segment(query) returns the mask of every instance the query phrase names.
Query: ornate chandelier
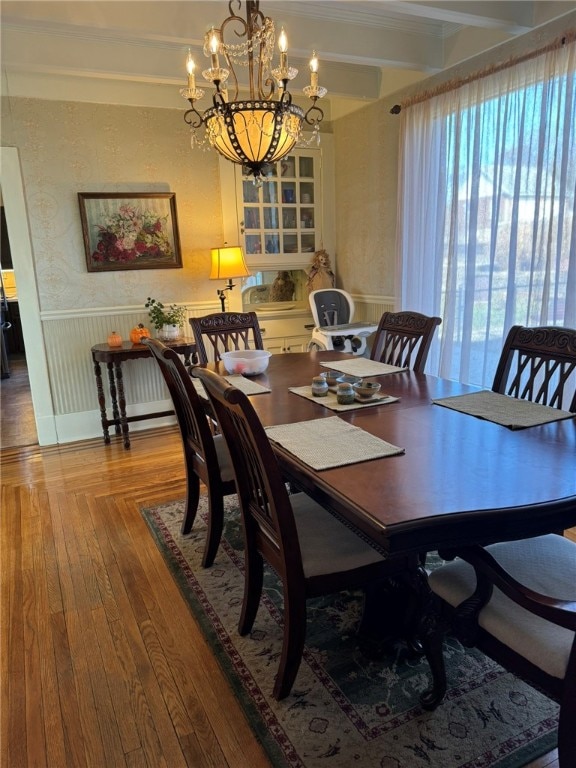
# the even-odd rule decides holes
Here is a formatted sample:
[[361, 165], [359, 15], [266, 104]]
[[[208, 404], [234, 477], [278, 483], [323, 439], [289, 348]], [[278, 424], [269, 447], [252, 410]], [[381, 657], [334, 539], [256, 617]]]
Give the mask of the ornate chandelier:
[[[286, 34], [282, 28], [278, 40], [280, 62], [277, 68], [271, 69], [275, 40], [274, 22], [260, 11], [258, 1], [250, 0], [246, 2], [246, 20], [233, 11], [233, 6], [241, 7], [241, 0], [229, 0], [230, 16], [223, 21], [219, 29], [213, 28], [206, 34], [203, 51], [210, 60], [211, 66], [202, 72], [203, 77], [214, 85], [213, 106], [201, 114], [194, 104], [203, 97], [204, 91], [195, 85], [195, 63], [189, 50], [186, 62], [188, 77], [187, 88], [181, 89], [180, 94], [190, 102], [190, 109], [185, 112], [184, 119], [191, 129], [191, 143], [193, 147], [203, 146], [207, 138], [211, 146], [230, 161], [248, 167], [257, 183], [265, 178], [264, 168], [267, 164], [275, 162], [287, 155], [302, 137], [304, 123], [312, 128], [312, 137], [308, 143], [315, 140], [319, 143], [319, 125], [323, 118], [323, 112], [317, 104], [318, 99], [326, 95], [327, 90], [318, 85], [318, 60], [314, 51], [310, 64], [311, 82], [302, 90], [313, 102], [307, 112], [293, 103], [287, 84], [297, 75], [298, 70], [288, 65]], [[249, 98], [239, 100], [239, 81], [237, 71], [239, 67], [247, 67], [249, 86]], [[235, 41], [245, 38], [245, 42], [227, 42], [233, 33]], [[220, 67], [220, 55], [225, 59], [226, 67]]]

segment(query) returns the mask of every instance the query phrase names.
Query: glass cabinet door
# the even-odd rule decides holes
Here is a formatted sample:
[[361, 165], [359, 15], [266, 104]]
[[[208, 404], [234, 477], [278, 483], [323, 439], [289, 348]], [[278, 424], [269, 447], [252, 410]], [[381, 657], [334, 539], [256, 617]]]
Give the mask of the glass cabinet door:
[[240, 196], [241, 200], [240, 221], [240, 230], [244, 239], [244, 248], [248, 260], [253, 256], [270, 255], [274, 257], [288, 257], [277, 261], [290, 261], [294, 256], [313, 253], [319, 248], [320, 232], [320, 207], [319, 158], [312, 150], [297, 150], [269, 168], [268, 179], [259, 187], [254, 184], [246, 171], [242, 169]]

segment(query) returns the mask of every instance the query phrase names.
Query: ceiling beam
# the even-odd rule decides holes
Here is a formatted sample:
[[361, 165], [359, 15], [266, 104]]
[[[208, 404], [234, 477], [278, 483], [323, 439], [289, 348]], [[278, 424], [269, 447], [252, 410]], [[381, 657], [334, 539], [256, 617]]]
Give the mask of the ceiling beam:
[[532, 29], [534, 20], [533, 3], [517, 2], [512, 0], [493, 2], [477, 2], [473, 0], [433, 0], [422, 2], [414, 0], [388, 0], [385, 5], [390, 9], [407, 15], [467, 26], [471, 26], [489, 29], [500, 29], [512, 35], [524, 34]]

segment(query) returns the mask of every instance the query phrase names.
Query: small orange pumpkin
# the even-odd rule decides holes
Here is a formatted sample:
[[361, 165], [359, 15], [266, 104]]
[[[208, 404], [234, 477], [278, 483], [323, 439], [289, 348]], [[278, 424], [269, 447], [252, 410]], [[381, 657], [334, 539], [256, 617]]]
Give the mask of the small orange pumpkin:
[[122, 339], [120, 335], [116, 331], [112, 331], [107, 338], [107, 342], [110, 347], [114, 348], [118, 347], [122, 347]]
[[130, 331], [130, 337], [131, 341], [135, 344], [139, 344], [143, 338], [149, 338], [151, 335], [149, 330], [141, 323], [140, 323]]

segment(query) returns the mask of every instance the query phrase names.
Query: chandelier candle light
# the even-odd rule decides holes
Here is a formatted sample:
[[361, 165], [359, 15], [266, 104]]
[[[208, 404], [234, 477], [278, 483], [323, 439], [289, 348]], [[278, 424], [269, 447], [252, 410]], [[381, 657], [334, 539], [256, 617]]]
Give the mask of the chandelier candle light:
[[[298, 74], [298, 70], [288, 65], [288, 41], [283, 27], [278, 38], [280, 60], [278, 68], [271, 69], [275, 40], [274, 22], [260, 11], [257, 0], [246, 0], [246, 20], [232, 10], [233, 3], [240, 9], [241, 0], [229, 0], [230, 16], [225, 19], [219, 29], [212, 28], [205, 36], [203, 52], [210, 60], [210, 67], [202, 72], [203, 78], [214, 85], [213, 106], [201, 114], [194, 104], [204, 96], [204, 90], [196, 87], [195, 66], [191, 51], [186, 58], [187, 86], [179, 92], [191, 104], [184, 116], [185, 122], [190, 126], [192, 147], [203, 146], [206, 137], [199, 137], [199, 131], [203, 128], [211, 146], [230, 161], [248, 167], [258, 185], [266, 178], [265, 167], [287, 155], [298, 141], [302, 141], [303, 124], [311, 127], [313, 134], [311, 141], [316, 140], [319, 144], [319, 125], [323, 118], [323, 112], [316, 102], [327, 94], [326, 88], [318, 85], [318, 59], [315, 52], [310, 63], [311, 83], [302, 90], [314, 103], [306, 112], [293, 103], [287, 84]], [[236, 68], [247, 67], [248, 75], [249, 98], [239, 99], [240, 86]], [[224, 39], [230, 25], [235, 41], [245, 38], [245, 42], [227, 43]], [[233, 96], [229, 99], [226, 84], [230, 77]], [[219, 54], [225, 59], [226, 67], [220, 67]]]

